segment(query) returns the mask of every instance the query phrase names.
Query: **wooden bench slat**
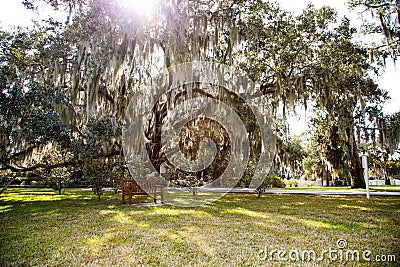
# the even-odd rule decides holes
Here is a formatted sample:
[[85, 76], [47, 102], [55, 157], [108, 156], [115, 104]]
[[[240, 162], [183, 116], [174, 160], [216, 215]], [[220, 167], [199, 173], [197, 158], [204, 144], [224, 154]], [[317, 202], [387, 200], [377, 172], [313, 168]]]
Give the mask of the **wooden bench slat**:
[[122, 197], [122, 203], [125, 204], [125, 196], [127, 196], [128, 204], [131, 204], [133, 195], [151, 195], [153, 198], [155, 203], [157, 203], [157, 195], [160, 195], [162, 204], [164, 200], [163, 197], [163, 187], [157, 184], [155, 179], [151, 179], [121, 179]]

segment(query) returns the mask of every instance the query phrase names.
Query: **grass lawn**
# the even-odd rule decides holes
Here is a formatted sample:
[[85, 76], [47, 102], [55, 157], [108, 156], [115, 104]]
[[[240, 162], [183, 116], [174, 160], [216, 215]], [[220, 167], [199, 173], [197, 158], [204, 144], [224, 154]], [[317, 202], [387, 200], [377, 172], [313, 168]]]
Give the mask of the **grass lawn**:
[[[123, 206], [119, 203], [120, 196], [107, 191], [99, 204], [91, 191], [68, 190], [61, 197], [51, 190], [41, 189], [8, 189], [0, 198], [0, 266], [13, 266], [329, 266], [400, 266], [400, 197], [372, 197], [369, 201], [363, 196], [277, 195], [265, 195], [258, 199], [255, 195], [239, 194], [230, 194], [216, 202], [196, 208], [179, 208], [165, 205], [153, 207]], [[345, 263], [346, 253], [351, 250], [359, 252], [360, 262], [354, 261], [351, 255], [347, 257], [350, 261]], [[311, 251], [315, 251], [317, 260], [301, 262], [303, 252], [306, 258]], [[274, 249], [287, 252], [281, 257], [288, 261], [280, 262]], [[384, 264], [373, 262], [377, 254], [382, 259], [393, 260]], [[369, 263], [363, 260], [362, 253], [367, 250], [371, 251]], [[347, 247], [339, 249], [337, 242], [340, 238], [347, 242]], [[323, 250], [338, 250], [329, 257]], [[151, 201], [151, 198], [138, 198], [138, 201]]]
[[386, 192], [384, 191], [389, 192], [400, 192], [400, 186], [370, 186], [371, 191], [377, 191], [377, 192], [379, 191]]

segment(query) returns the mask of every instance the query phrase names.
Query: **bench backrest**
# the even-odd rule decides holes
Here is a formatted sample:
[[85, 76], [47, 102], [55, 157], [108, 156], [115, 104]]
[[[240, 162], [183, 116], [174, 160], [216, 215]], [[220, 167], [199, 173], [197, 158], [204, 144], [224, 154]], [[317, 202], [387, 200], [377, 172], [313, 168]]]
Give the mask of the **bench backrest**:
[[151, 192], [155, 190], [156, 186], [156, 179], [150, 178], [152, 179], [123, 179], [121, 180], [121, 184], [122, 190], [127, 190], [133, 193], [147, 192]]

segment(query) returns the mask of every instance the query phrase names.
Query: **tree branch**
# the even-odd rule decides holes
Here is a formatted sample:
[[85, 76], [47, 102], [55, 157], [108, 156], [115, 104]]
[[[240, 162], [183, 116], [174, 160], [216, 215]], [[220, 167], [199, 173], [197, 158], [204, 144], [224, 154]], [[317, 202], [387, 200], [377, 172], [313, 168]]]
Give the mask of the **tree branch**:
[[[13, 166], [10, 164], [6, 162], [2, 162], [3, 166], [5, 167], [1, 169], [3, 170], [9, 170], [13, 172], [19, 172], [21, 173], [33, 171], [37, 169], [41, 168], [49, 170], [62, 167], [73, 166], [78, 165], [84, 163], [84, 160], [80, 160], [76, 161], [68, 161], [60, 163], [48, 165], [47, 164], [39, 163], [29, 167], [23, 167], [21, 168]], [[107, 154], [103, 153], [98, 154], [93, 156], [93, 159], [105, 158], [110, 157], [116, 156], [121, 154], [121, 150], [115, 150]]]

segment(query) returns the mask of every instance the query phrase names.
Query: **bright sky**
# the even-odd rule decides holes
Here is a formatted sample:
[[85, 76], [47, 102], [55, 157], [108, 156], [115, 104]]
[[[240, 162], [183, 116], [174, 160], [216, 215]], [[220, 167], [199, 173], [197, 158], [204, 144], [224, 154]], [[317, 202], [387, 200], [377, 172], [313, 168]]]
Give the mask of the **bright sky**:
[[[0, 27], [8, 27], [12, 25], [28, 26], [32, 24], [31, 20], [34, 19], [39, 20], [42, 18], [46, 18], [48, 14], [51, 14], [51, 11], [42, 7], [39, 11], [40, 15], [25, 9], [22, 4], [22, 0], [0, 0], [0, 6], [2, 7], [0, 10]], [[379, 85], [388, 92], [393, 99], [384, 106], [384, 113], [392, 113], [400, 110], [400, 92], [399, 88], [400, 80], [400, 72], [399, 68], [396, 69], [392, 61], [388, 61], [385, 72], [378, 80]], [[306, 7], [309, 2], [313, 2], [316, 7], [318, 8], [324, 5], [328, 5], [336, 9], [341, 17], [346, 14], [351, 20], [354, 25], [359, 24], [359, 19], [356, 14], [350, 15], [348, 11], [347, 12], [346, 0], [310, 0], [312, 1], [304, 0], [276, 0], [287, 10], [297, 13]], [[41, 1], [35, 1], [39, 3]]]

